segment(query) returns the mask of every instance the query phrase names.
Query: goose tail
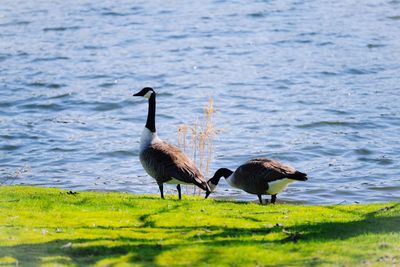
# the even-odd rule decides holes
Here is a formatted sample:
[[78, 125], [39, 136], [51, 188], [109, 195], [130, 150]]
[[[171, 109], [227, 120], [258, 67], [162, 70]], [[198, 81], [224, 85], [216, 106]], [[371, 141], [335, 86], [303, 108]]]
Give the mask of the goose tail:
[[287, 175], [287, 178], [294, 180], [301, 181], [307, 181], [308, 179], [307, 175], [308, 174], [297, 171], [295, 171], [294, 173]]

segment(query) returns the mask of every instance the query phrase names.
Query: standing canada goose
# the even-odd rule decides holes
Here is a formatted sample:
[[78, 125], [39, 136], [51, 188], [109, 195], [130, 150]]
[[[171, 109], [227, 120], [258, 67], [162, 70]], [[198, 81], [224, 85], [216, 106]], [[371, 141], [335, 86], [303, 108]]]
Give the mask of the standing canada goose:
[[271, 195], [271, 203], [276, 203], [276, 195], [287, 187], [287, 185], [295, 181], [307, 181], [307, 174], [297, 171], [292, 167], [283, 164], [275, 160], [267, 158], [257, 158], [248, 161], [237, 168], [234, 172], [226, 168], [222, 168], [218, 169], [212, 178], [207, 182], [211, 190], [214, 191], [219, 182], [220, 178], [223, 176], [229, 185], [243, 190], [251, 194], [257, 194], [260, 204], [262, 204], [262, 195]]
[[181, 188], [180, 184], [193, 184], [206, 191], [208, 196], [210, 191], [209, 187], [204, 178], [197, 168], [192, 160], [177, 147], [161, 140], [156, 133], [155, 122], [156, 100], [156, 93], [151, 87], [146, 87], [132, 96], [141, 96], [148, 99], [149, 104], [147, 120], [141, 136], [140, 145], [140, 151], [139, 155], [141, 164], [147, 173], [156, 180], [160, 190], [161, 198], [164, 198], [163, 189], [163, 183], [177, 184], [179, 199], [181, 199]]

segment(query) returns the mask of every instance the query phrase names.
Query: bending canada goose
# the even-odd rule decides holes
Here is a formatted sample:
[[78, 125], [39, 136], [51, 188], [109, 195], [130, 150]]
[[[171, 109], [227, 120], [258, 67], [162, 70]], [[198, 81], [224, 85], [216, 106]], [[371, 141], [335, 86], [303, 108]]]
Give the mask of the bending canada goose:
[[226, 168], [218, 169], [212, 178], [207, 182], [211, 189], [211, 191], [214, 191], [219, 181], [222, 176], [226, 179], [227, 183], [232, 186], [243, 190], [251, 194], [256, 194], [261, 204], [262, 204], [262, 195], [271, 195], [271, 203], [275, 203], [276, 199], [276, 195], [287, 187], [287, 185], [295, 181], [307, 181], [307, 174], [300, 172], [289, 166], [268, 158], [257, 158], [248, 161], [237, 168], [234, 172]]
[[193, 184], [206, 191], [208, 196], [210, 190], [204, 178], [197, 168], [192, 160], [177, 147], [161, 140], [156, 133], [155, 122], [156, 100], [156, 93], [151, 87], [146, 87], [132, 96], [141, 96], [149, 100], [148, 114], [146, 124], [141, 136], [140, 147], [140, 151], [139, 155], [141, 164], [147, 173], [156, 180], [160, 190], [161, 198], [164, 198], [163, 189], [163, 183], [177, 184], [179, 199], [181, 199], [181, 188], [180, 184]]

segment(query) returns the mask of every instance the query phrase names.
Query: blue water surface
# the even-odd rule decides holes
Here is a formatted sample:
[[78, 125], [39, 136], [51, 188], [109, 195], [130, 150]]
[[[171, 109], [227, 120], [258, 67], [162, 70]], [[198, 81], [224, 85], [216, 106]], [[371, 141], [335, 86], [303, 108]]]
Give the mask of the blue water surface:
[[[294, 183], [277, 198], [283, 201], [310, 203], [342, 203], [392, 201], [400, 199], [400, 29], [400, 0], [300, 1], [289, 0], [251, 1], [93, 1], [5, 0], [0, 3], [0, 184], [29, 184], [78, 190], [126, 191], [133, 193], [158, 193], [158, 186], [143, 170], [138, 160], [139, 138], [146, 119], [147, 105], [144, 99], [135, 99], [131, 95], [145, 86], [153, 86], [159, 94], [157, 100], [157, 126], [160, 137], [177, 144], [177, 129], [182, 123], [191, 124], [202, 117], [203, 107], [211, 96], [215, 102], [214, 124], [223, 130], [214, 141], [214, 158], [210, 168], [212, 172], [221, 167], [235, 168], [249, 158], [266, 156], [275, 158], [309, 174], [310, 181]], [[222, 181], [214, 197], [256, 201], [255, 196], [230, 188]], [[167, 193], [176, 193], [171, 185]]]

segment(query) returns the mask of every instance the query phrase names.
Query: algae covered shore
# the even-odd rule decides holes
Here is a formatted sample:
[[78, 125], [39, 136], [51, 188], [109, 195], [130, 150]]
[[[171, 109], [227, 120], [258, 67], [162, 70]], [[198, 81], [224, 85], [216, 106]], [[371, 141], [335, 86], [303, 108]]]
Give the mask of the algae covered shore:
[[0, 193], [0, 266], [185, 266], [400, 266], [400, 203], [365, 204], [325, 206], [291, 205], [282, 204], [262, 206], [255, 203], [224, 201], [185, 196], [181, 202], [173, 195], [164, 200], [155, 195], [135, 195], [123, 193], [81, 192], [74, 194], [65, 190], [22, 186], [1, 186]]

